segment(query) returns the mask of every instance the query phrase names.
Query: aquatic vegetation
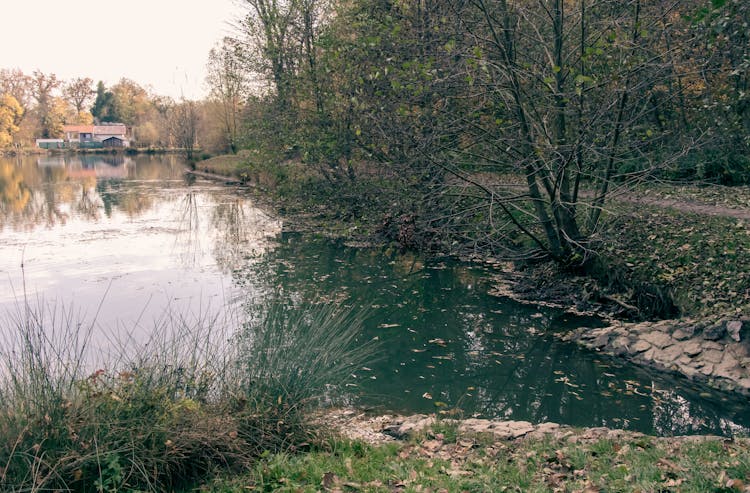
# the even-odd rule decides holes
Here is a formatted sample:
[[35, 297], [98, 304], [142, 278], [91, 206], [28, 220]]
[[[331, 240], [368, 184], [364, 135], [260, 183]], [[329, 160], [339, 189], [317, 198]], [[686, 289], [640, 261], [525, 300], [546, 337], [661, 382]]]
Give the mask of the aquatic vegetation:
[[[51, 305], [32, 307], [24, 303], [3, 325], [4, 348], [0, 353], [0, 490], [9, 492], [62, 490], [82, 492], [165, 491], [186, 486], [211, 471], [246, 468], [264, 453], [296, 450], [310, 442], [315, 430], [308, 419], [310, 409], [319, 404], [328, 386], [342, 383], [367, 350], [348, 353], [338, 346], [357, 333], [358, 317], [328, 308], [307, 307], [306, 311], [277, 317], [259, 317], [253, 327], [255, 335], [233, 333], [231, 320], [165, 312], [144, 340], [137, 341], [133, 332], [111, 337], [108, 352], [97, 347], [93, 323], [81, 324], [73, 310]], [[280, 345], [292, 334], [306, 333], [315, 344]], [[282, 350], [293, 349], [295, 355], [282, 364]]]

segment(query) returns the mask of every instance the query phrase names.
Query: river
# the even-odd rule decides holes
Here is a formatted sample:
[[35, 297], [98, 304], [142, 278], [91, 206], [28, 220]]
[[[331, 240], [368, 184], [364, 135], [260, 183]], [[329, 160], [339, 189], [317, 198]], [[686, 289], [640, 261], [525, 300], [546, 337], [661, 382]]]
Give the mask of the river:
[[176, 156], [54, 155], [0, 159], [0, 307], [5, 325], [25, 302], [68, 313], [95, 326], [97, 351], [106, 351], [113, 338], [125, 332], [129, 338], [146, 338], [158, 321], [177, 313], [206, 319], [227, 312], [247, 316], [273, 303], [305, 300], [339, 304], [366, 315], [360, 341], [378, 339], [380, 357], [357, 372], [353, 385], [347, 388], [347, 402], [379, 412], [430, 412], [459, 407], [465, 416], [556, 422], [578, 426], [606, 426], [662, 435], [709, 433], [728, 435], [750, 431], [750, 412], [744, 399], [714, 392], [680, 379], [630, 366], [557, 340], [552, 334], [574, 327], [596, 324], [596, 320], [569, 316], [557, 310], [526, 306], [488, 295], [491, 273], [487, 268], [444, 259], [429, 259], [384, 249], [355, 248], [320, 237], [284, 232], [282, 219], [258, 207], [243, 189], [184, 177], [184, 164]]

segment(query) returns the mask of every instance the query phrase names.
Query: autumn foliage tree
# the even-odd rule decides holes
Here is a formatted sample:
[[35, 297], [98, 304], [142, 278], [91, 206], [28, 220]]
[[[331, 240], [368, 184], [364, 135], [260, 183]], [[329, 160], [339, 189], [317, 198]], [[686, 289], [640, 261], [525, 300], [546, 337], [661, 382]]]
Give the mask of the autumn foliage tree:
[[16, 132], [18, 132], [20, 121], [23, 115], [23, 109], [16, 99], [12, 95], [5, 93], [0, 96], [0, 149], [9, 147], [13, 142], [13, 138]]

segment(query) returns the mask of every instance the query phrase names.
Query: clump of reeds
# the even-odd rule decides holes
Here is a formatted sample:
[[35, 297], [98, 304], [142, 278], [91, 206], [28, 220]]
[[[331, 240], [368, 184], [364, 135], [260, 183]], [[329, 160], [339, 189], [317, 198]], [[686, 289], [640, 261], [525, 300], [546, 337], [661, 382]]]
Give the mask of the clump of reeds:
[[79, 492], [166, 491], [187, 484], [211, 471], [246, 467], [265, 451], [293, 450], [309, 442], [313, 431], [307, 419], [308, 411], [327, 397], [330, 384], [341, 384], [363, 360], [369, 350], [351, 345], [358, 333], [360, 319], [328, 307], [294, 310], [278, 305], [237, 332], [229, 332], [225, 319], [181, 316], [169, 311], [156, 323], [145, 340], [137, 341], [134, 334], [122, 333], [107, 344], [108, 354], [95, 347], [93, 324], [81, 325], [71, 310], [52, 306], [29, 307], [26, 303], [5, 320], [0, 357], [0, 491], [75, 491]]

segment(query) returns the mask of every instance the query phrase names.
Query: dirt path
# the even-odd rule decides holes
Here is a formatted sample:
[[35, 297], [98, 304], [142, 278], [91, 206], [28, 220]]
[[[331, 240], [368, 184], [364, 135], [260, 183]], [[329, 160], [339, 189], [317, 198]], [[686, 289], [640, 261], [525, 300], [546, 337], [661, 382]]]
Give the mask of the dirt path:
[[[683, 212], [718, 217], [726, 217], [744, 220], [750, 220], [750, 187], [728, 187], [715, 185], [693, 186], [656, 184], [656, 188], [641, 192], [629, 189], [615, 190], [611, 191], [607, 198], [609, 202], [643, 205], [661, 208], [668, 208]], [[523, 193], [525, 186], [517, 175], [495, 175], [491, 173], [477, 173], [471, 177], [473, 181], [489, 187], [511, 190], [515, 193]], [[597, 194], [594, 190], [580, 190], [580, 199], [593, 200]], [[722, 202], [733, 205], [721, 205], [713, 202]]]
[[723, 217], [728, 217], [745, 220], [750, 220], [750, 209], [744, 208], [734, 208], [710, 204], [689, 200], [671, 199], [649, 196], [637, 196], [632, 192], [619, 195], [614, 195], [610, 200], [617, 202], [633, 204], [639, 204], [663, 208], [669, 208], [684, 212], [693, 213], [703, 215]]

